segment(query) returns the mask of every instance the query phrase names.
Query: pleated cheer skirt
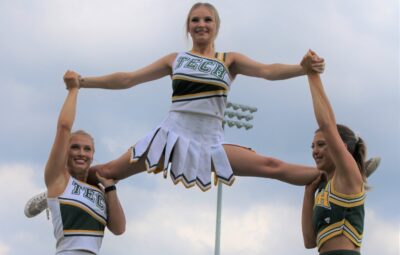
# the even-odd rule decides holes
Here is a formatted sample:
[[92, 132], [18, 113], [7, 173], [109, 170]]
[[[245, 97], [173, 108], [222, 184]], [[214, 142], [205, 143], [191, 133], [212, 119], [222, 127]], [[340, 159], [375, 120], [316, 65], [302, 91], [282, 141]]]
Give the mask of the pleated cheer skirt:
[[234, 182], [234, 175], [223, 146], [223, 134], [222, 121], [218, 118], [202, 114], [171, 111], [163, 122], [156, 128], [142, 139], [137, 142], [131, 149], [131, 162], [137, 162], [142, 156], [146, 155], [146, 171], [154, 173], [163, 172], [165, 178], [170, 172], [170, 177], [175, 184], [181, 182], [188, 188], [197, 185], [201, 190], [205, 191], [211, 188], [211, 171], [215, 170], [214, 181], [215, 185], [220, 181], [225, 184], [230, 185]]

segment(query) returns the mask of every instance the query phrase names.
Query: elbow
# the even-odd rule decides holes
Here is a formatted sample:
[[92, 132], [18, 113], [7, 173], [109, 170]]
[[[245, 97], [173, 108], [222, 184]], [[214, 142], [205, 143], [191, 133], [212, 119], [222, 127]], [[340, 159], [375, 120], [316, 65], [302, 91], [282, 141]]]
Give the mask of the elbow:
[[116, 73], [116, 77], [119, 77], [120, 81], [120, 88], [123, 89], [127, 89], [132, 87], [135, 83], [130, 76], [129, 73], [118, 72], [120, 73]]
[[70, 121], [65, 120], [61, 119], [58, 122], [57, 129], [60, 131], [71, 132], [73, 123]]
[[318, 121], [319, 130], [322, 132], [326, 131], [329, 125], [327, 121]]
[[320, 131], [324, 133], [329, 132], [333, 132], [338, 129], [337, 128], [335, 121], [331, 119], [328, 119], [324, 120], [318, 120], [319, 131]]
[[119, 235], [123, 235], [121, 234], [125, 233], [126, 227], [125, 229], [125, 225], [119, 228], [114, 231], [113, 230], [113, 234], [118, 236]]
[[305, 238], [304, 241], [304, 247], [307, 249], [312, 249], [316, 247], [317, 245], [316, 246], [316, 242], [315, 240], [310, 238], [310, 239]]
[[125, 233], [126, 227], [126, 223], [124, 222], [122, 223], [121, 223], [110, 228], [111, 227], [108, 227], [109, 229], [113, 234], [118, 236], [119, 235], [123, 235], [121, 234]]
[[262, 77], [267, 80], [272, 81], [280, 80], [280, 78], [275, 75], [274, 74], [274, 73], [269, 70], [265, 70], [262, 75], [259, 75]]
[[312, 249], [316, 247], [316, 244], [314, 243], [306, 243], [305, 241], [304, 246], [306, 249]]

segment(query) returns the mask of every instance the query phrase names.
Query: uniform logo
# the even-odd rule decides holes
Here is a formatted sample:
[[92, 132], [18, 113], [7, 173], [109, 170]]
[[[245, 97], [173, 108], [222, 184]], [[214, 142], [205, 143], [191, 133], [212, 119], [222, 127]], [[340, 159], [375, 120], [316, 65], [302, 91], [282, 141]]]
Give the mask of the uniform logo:
[[329, 194], [327, 190], [326, 189], [322, 189], [317, 195], [315, 199], [315, 206], [318, 206], [323, 207], [328, 209], [332, 209], [331, 208], [329, 201]]
[[89, 201], [94, 205], [103, 211], [105, 210], [106, 206], [105, 198], [104, 197], [102, 193], [95, 189], [90, 188], [82, 185], [74, 181], [72, 182], [73, 188], [71, 194], [78, 196], [80, 196], [81, 192], [83, 193], [82, 196], [83, 197]]
[[224, 79], [225, 74], [227, 73], [225, 68], [223, 64], [222, 64], [217, 61], [202, 58], [194, 57], [190, 58], [185, 56], [182, 56], [177, 59], [175, 69], [181, 68], [188, 69], [196, 71], [203, 73], [209, 74], [217, 78]]

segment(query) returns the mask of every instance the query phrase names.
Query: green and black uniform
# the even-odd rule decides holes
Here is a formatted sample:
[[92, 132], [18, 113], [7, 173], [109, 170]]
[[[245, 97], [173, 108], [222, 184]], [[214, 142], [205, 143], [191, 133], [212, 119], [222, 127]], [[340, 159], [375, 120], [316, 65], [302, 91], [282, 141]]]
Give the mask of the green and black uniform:
[[317, 233], [317, 245], [319, 250], [326, 241], [336, 236], [344, 235], [358, 247], [361, 246], [364, 223], [364, 212], [365, 190], [363, 185], [361, 193], [349, 195], [340, 193], [334, 190], [333, 180], [326, 182], [321, 182], [318, 188], [318, 192], [315, 198], [312, 220], [314, 228]]

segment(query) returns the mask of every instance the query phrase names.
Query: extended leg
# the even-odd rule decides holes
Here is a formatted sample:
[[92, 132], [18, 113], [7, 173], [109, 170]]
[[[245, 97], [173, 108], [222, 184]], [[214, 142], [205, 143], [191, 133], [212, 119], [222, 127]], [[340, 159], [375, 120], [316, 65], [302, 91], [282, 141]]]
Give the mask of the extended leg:
[[271, 178], [297, 185], [306, 185], [319, 176], [319, 172], [316, 168], [293, 164], [290, 164], [274, 158], [262, 156], [246, 148], [232, 145], [223, 145], [233, 170], [233, 173], [238, 176], [247, 176]]
[[106, 178], [111, 178], [120, 180], [143, 171], [146, 170], [145, 159], [146, 161], [146, 154], [141, 157], [138, 161], [130, 163], [130, 158], [131, 156], [130, 149], [117, 159], [108, 162], [103, 164], [96, 165], [90, 168], [89, 179], [88, 177], [88, 182], [92, 182], [92, 179], [95, 171], [98, 171], [100, 175]]

